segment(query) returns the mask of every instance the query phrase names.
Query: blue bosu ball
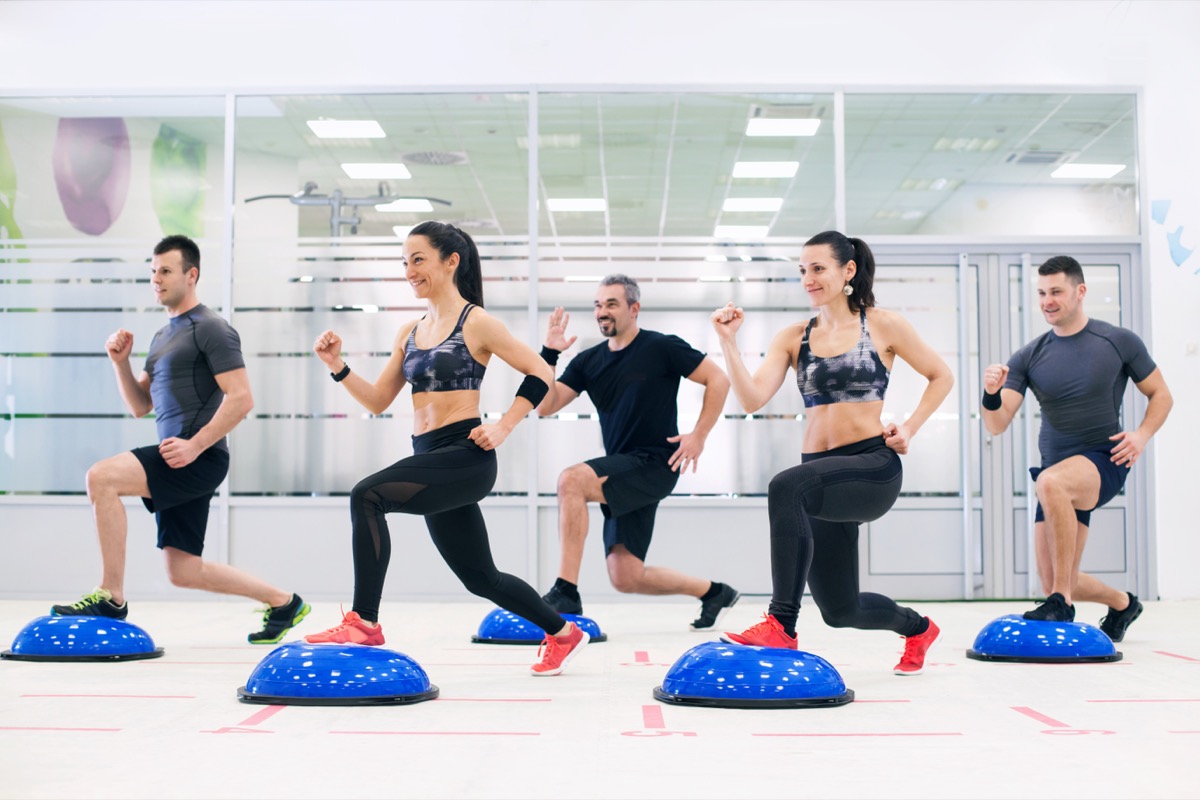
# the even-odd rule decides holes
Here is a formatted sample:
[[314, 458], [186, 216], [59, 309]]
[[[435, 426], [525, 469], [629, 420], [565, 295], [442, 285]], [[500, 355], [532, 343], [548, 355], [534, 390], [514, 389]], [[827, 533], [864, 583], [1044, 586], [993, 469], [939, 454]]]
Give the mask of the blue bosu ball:
[[1005, 615], [987, 624], [977, 636], [972, 649], [965, 652], [968, 657], [976, 660], [1047, 663], [1083, 663], [1120, 661], [1123, 657], [1109, 637], [1097, 627], [1079, 622], [1057, 622], [1026, 619], [1019, 615]]
[[0, 652], [0, 658], [15, 660], [50, 662], [86, 661], [90, 662], [119, 661], [158, 658], [163, 655], [163, 648], [156, 648], [152, 639], [143, 629], [126, 621], [96, 616], [62, 616], [49, 615], [35, 618], [16, 635], [11, 650]]
[[241, 702], [280, 705], [395, 705], [415, 703], [436, 698], [440, 690], [431, 684], [426, 673], [415, 660], [404, 654], [381, 647], [350, 644], [310, 644], [303, 641], [295, 641], [278, 646], [264, 657], [238, 692]]
[[[488, 614], [481, 623], [477, 633], [470, 638], [473, 643], [531, 645], [540, 644], [546, 635], [545, 631], [528, 620], [505, 609], [497, 608]], [[606, 634], [602, 633], [597, 623], [591, 618], [573, 614], [561, 614], [563, 618], [574, 623], [581, 629], [589, 634], [591, 643], [603, 642], [607, 640]]]
[[139, 658], [156, 658], [162, 655], [162, 648], [156, 648], [149, 634], [130, 622], [105, 616], [56, 616], [48, 615], [39, 617], [21, 629], [12, 642], [12, 649], [0, 653], [0, 658], [9, 658], [13, 661], [135, 661]]
[[670, 704], [733, 708], [789, 708], [838, 706], [854, 701], [854, 691], [847, 689], [841, 676], [829, 662], [810, 653], [785, 649], [711, 642], [707, 642], [689, 649], [670, 668], [661, 686], [653, 690], [654, 699]]

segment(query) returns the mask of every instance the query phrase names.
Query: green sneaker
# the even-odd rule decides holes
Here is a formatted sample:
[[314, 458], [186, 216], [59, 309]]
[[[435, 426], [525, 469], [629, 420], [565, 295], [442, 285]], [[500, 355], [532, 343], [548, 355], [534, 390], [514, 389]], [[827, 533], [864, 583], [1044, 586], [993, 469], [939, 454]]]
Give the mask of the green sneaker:
[[118, 606], [112, 603], [112, 596], [110, 592], [100, 587], [96, 587], [91, 593], [86, 595], [80, 600], [72, 604], [52, 605], [51, 614], [55, 616], [93, 616], [124, 620], [128, 613], [128, 603]]
[[263, 630], [248, 635], [248, 641], [253, 644], [274, 644], [280, 642], [286, 633], [302, 621], [311, 611], [311, 606], [303, 601], [299, 595], [293, 594], [289, 603], [277, 608], [267, 608], [263, 613]]

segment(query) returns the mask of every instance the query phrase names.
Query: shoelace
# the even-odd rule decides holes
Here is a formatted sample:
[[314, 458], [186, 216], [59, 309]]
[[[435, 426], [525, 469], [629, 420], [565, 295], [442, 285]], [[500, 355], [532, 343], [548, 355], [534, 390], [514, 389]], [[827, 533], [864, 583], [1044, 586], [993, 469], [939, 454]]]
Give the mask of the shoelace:
[[[540, 661], [544, 661], [550, 658], [556, 654], [558, 650], [569, 648], [569, 642], [560, 642], [557, 637], [547, 634], [539, 646], [538, 657]], [[543, 658], [543, 650], [545, 654], [545, 658]]]
[[79, 601], [73, 604], [72, 605], [72, 609], [81, 610], [90, 605], [98, 605], [99, 603], [104, 601], [104, 599], [99, 592], [94, 592], [85, 596]]
[[745, 631], [743, 635], [760, 634], [766, 634], [773, 631], [774, 627], [771, 623], [771, 618], [769, 614], [763, 614], [763, 620]]

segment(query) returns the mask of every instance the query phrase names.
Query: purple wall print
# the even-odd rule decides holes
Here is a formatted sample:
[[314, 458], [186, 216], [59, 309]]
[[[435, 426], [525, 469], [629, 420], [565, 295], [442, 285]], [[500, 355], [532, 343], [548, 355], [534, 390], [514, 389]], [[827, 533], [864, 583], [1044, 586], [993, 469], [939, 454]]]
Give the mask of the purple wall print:
[[115, 222], [123, 209], [129, 186], [131, 156], [129, 139], [125, 123], [122, 118], [63, 118], [59, 122], [53, 153], [53, 168], [57, 191], [67, 219], [75, 229], [90, 235], [101, 235]]

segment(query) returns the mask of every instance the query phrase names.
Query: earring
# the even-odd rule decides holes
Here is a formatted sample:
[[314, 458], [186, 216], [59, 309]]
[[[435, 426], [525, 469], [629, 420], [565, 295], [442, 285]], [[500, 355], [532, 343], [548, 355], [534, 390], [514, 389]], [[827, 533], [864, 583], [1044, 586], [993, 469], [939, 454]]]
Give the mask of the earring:
[[842, 291], [848, 297], [852, 296], [854, 292], [853, 286], [849, 282], [845, 284], [845, 285]]

